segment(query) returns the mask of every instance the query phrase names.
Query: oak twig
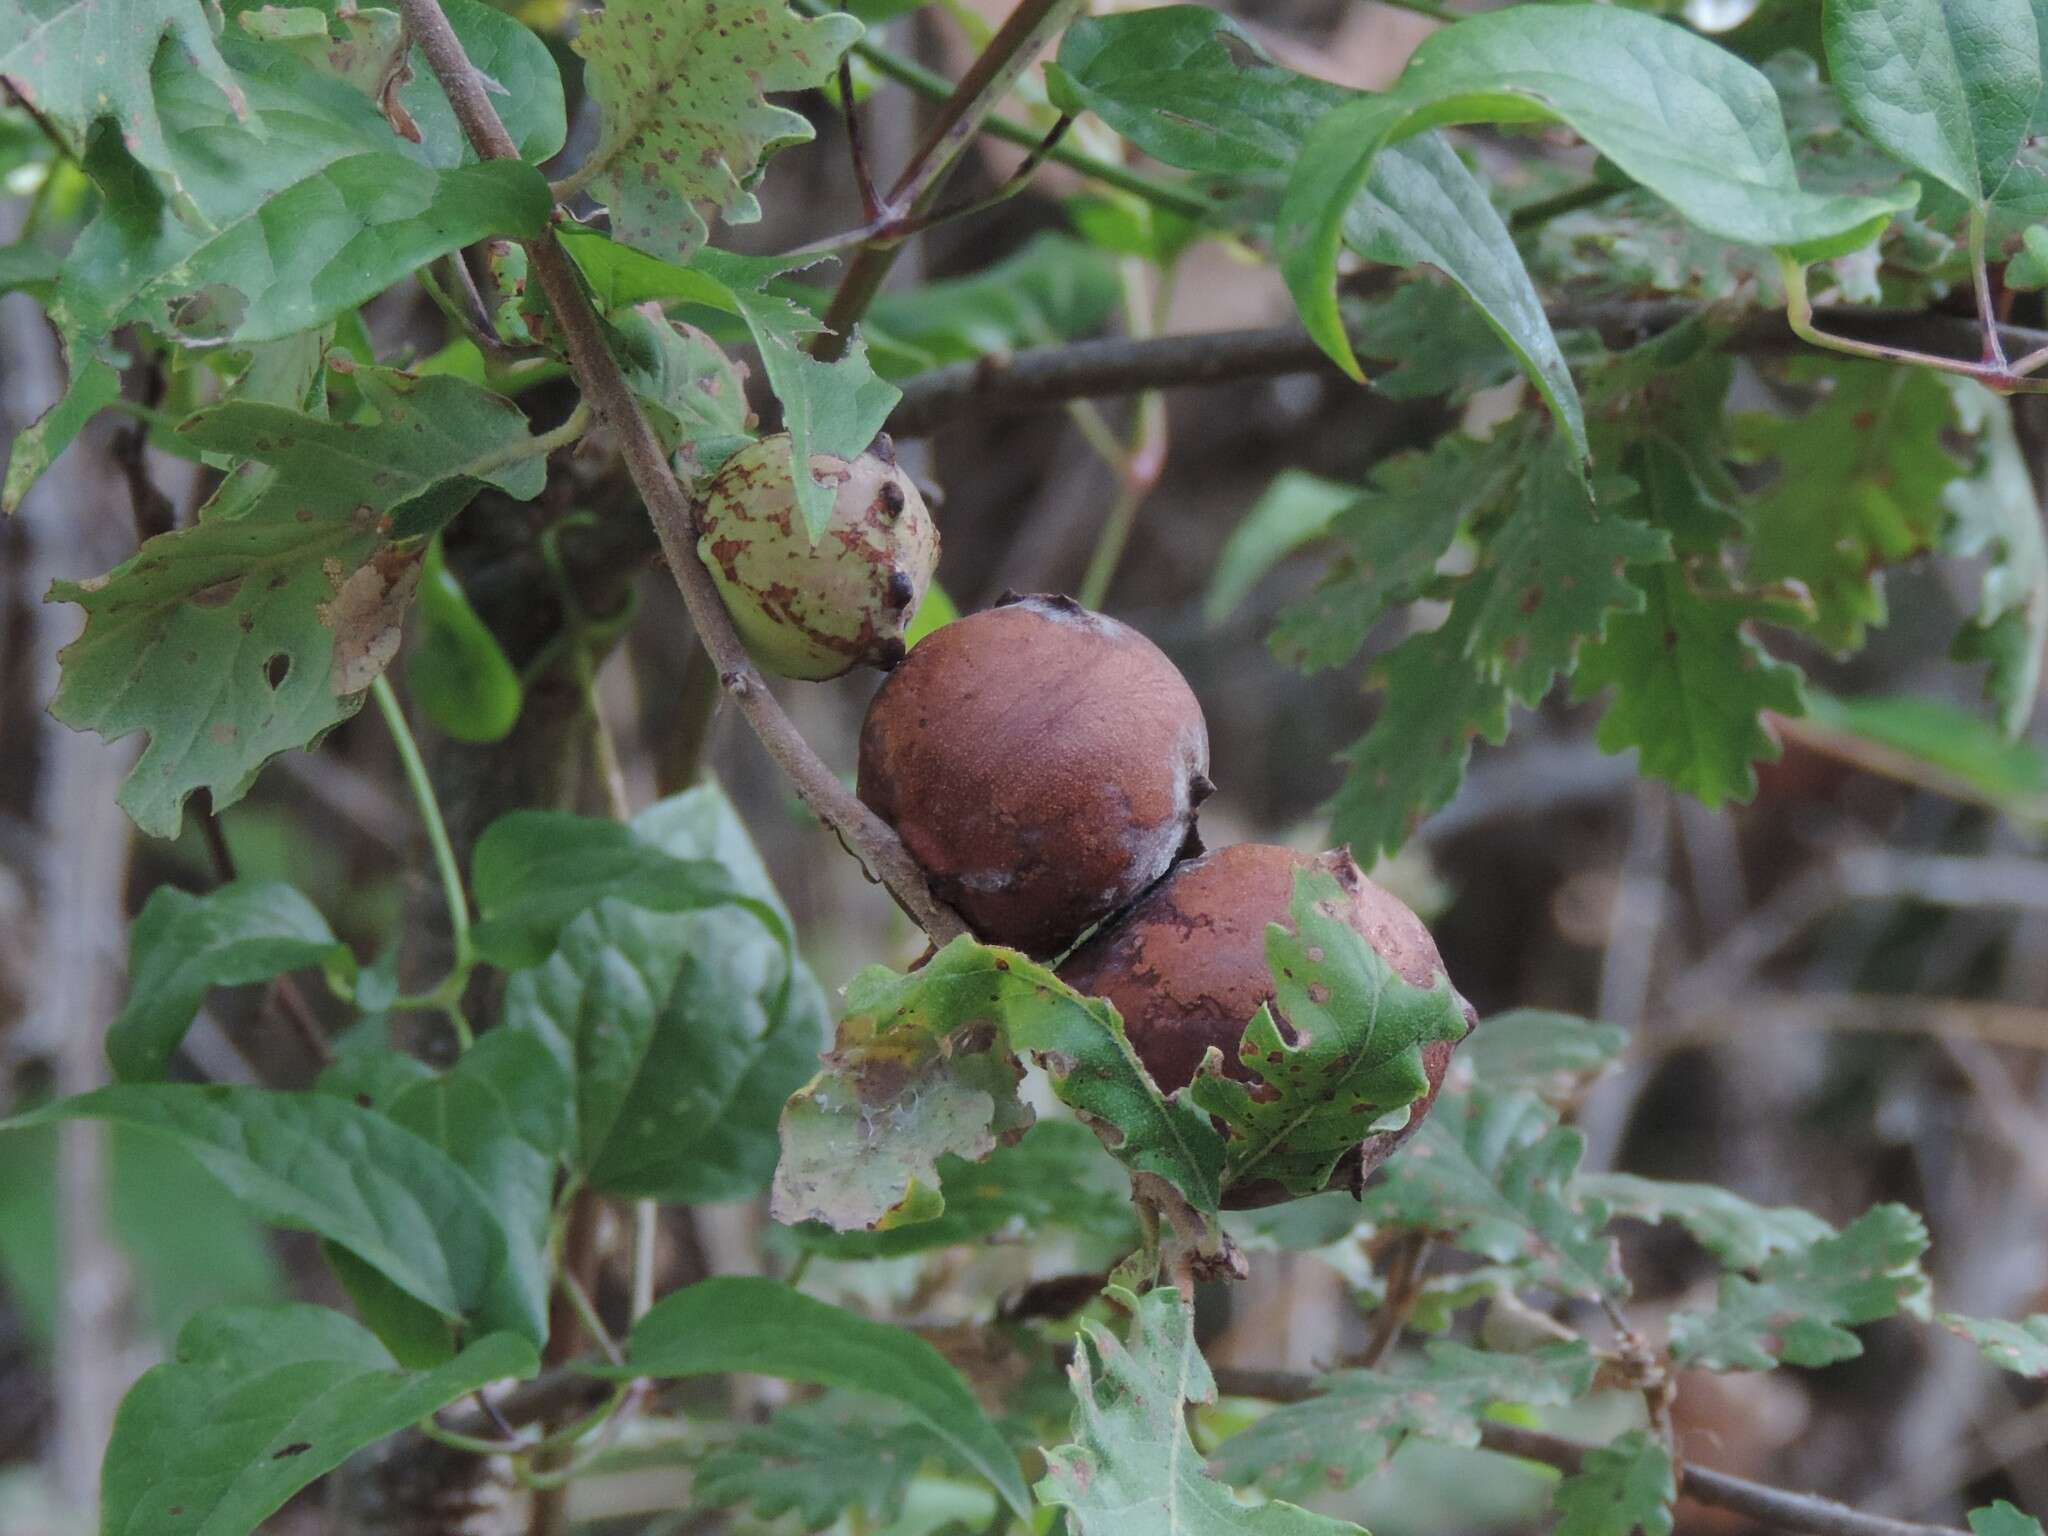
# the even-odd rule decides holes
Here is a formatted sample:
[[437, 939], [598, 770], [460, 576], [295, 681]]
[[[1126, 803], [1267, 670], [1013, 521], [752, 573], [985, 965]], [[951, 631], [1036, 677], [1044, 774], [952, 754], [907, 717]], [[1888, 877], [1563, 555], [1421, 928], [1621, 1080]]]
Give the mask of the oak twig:
[[[1155, 339], [1101, 338], [1033, 348], [935, 368], [907, 379], [889, 427], [897, 436], [921, 435], [950, 420], [979, 415], [1026, 412], [1081, 399], [1305, 373], [1343, 377], [1300, 325], [1163, 336]], [[1925, 350], [1974, 347], [1980, 342], [1975, 321], [1934, 313], [1846, 307], [1816, 312], [1837, 335]], [[1619, 344], [1656, 335], [1702, 314], [1701, 305], [1663, 300], [1558, 307], [1549, 316], [1556, 329], [1595, 329]], [[1775, 311], [1758, 313], [1735, 324], [1721, 342], [1728, 350], [1758, 355], [1803, 353], [1808, 347]], [[2022, 353], [2048, 347], [2048, 332], [2004, 325], [1998, 329], [2007, 347]]]
[[[584, 395], [614, 439], [652, 522], [684, 603], [724, 688], [803, 800], [888, 889], [932, 940], [940, 945], [967, 931], [957, 915], [933, 895], [923, 873], [891, 829], [869, 810], [818, 756], [774, 698], [736, 633], [716, 588], [696, 554], [692, 507], [615, 359], [606, 346], [601, 325], [566, 252], [551, 230], [526, 243], [529, 263], [562, 330], [574, 376]], [[400, 12], [447, 96], [468, 139], [484, 159], [517, 159], [518, 153], [437, 0], [400, 0]]]

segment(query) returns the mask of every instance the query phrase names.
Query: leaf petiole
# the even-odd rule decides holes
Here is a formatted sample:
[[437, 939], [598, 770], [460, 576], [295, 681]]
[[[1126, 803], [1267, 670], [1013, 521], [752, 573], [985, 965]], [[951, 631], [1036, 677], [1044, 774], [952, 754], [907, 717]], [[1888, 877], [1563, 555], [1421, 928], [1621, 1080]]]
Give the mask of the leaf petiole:
[[416, 741], [388, 679], [380, 674], [371, 684], [371, 692], [389, 730], [404, 773], [419, 810], [442, 885], [450, 920], [454, 959], [448, 976], [429, 993], [397, 999], [397, 1006], [442, 1008], [451, 1020], [460, 1048], [466, 1050], [473, 1037], [457, 1001], [475, 960], [470, 929], [470, 916], [462, 879], [437, 798]]

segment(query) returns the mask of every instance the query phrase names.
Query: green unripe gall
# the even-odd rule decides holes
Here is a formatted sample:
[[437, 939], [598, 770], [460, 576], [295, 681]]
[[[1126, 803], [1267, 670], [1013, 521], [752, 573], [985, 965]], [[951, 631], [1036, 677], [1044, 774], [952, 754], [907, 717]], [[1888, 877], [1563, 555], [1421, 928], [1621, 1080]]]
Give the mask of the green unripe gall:
[[789, 435], [777, 434], [750, 445], [728, 460], [711, 481], [698, 514], [699, 555], [708, 568], [741, 637], [761, 667], [783, 676], [809, 680], [834, 679], [862, 663], [888, 670], [905, 655], [905, 636], [932, 578], [938, 555], [938, 533], [915, 483], [897, 466], [887, 437], [851, 461], [815, 454], [810, 470], [821, 483], [837, 487], [830, 521], [815, 542], [808, 539], [795, 498]]

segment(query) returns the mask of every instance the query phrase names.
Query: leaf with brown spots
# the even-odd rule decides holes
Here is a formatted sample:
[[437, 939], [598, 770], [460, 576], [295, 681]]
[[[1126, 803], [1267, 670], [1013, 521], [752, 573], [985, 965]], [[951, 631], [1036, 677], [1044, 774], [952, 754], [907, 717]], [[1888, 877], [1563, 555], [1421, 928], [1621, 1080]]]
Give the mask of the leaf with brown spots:
[[362, 693], [395, 651], [399, 625], [418, 567], [392, 540], [430, 534], [488, 482], [521, 499], [537, 494], [545, 477], [521, 413], [507, 401], [453, 378], [358, 369], [352, 377], [379, 419], [341, 424], [255, 401], [231, 401], [190, 418], [180, 430], [193, 447], [245, 461], [193, 527], [153, 538], [107, 577], [54, 583], [51, 595], [86, 609], [87, 629], [64, 653], [54, 712], [68, 724], [115, 739], [141, 729], [151, 738], [119, 801], [145, 833], [176, 836], [186, 795], [203, 786], [217, 809], [238, 801], [268, 758], [311, 741], [359, 708]]
[[879, 1230], [937, 1217], [944, 1209], [937, 1168], [943, 1155], [978, 1161], [1031, 1124], [1031, 1111], [1016, 1096], [1020, 1054], [1044, 1066], [1055, 1093], [1081, 1116], [1125, 1167], [1176, 1187], [1199, 1213], [1216, 1211], [1224, 1149], [1207, 1116], [1180, 1096], [1164, 1096], [1134, 1052], [1112, 1005], [1080, 996], [1045, 968], [1018, 953], [960, 938], [906, 976], [873, 966], [849, 984], [847, 1009], [823, 1072], [789, 1100], [781, 1121], [782, 1159], [777, 1170], [772, 1209], [780, 1222], [821, 1221], [837, 1230]]
[[862, 29], [851, 17], [835, 14], [813, 20], [797, 17], [778, 0], [613, 0], [585, 19], [573, 46], [586, 62], [586, 84], [604, 114], [602, 136], [583, 175], [592, 194], [609, 206], [615, 239], [678, 263], [688, 262], [709, 236], [702, 206], [737, 224], [757, 221], [761, 211], [751, 189], [774, 150], [813, 137], [806, 118], [765, 101], [764, 92], [806, 90], [823, 84]]
[[1272, 1006], [1262, 1006], [1245, 1030], [1239, 1056], [1254, 1083], [1223, 1076], [1215, 1054], [1189, 1087], [1189, 1098], [1224, 1123], [1228, 1137], [1224, 1186], [1276, 1181], [1298, 1196], [1325, 1189], [1339, 1161], [1375, 1129], [1395, 1130], [1429, 1089], [1421, 1048], [1431, 1042], [1460, 1040], [1468, 1027], [1459, 999], [1444, 975], [1428, 990], [1408, 984], [1342, 915], [1349, 901], [1333, 876], [1318, 869], [1298, 870], [1290, 907], [1295, 931], [1269, 924], [1266, 945], [1278, 1011], [1288, 1024], [1284, 1037]]

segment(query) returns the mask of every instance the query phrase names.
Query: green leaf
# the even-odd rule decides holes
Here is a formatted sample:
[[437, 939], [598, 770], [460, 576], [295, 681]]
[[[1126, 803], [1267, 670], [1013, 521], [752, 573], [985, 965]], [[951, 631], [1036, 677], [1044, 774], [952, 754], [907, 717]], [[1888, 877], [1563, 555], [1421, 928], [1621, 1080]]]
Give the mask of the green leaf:
[[0, 485], [0, 514], [16, 511], [33, 485], [74, 440], [87, 423], [103, 409], [121, 397], [120, 372], [99, 356], [74, 357], [66, 392], [40, 418], [15, 436], [7, 463], [4, 485]]
[[724, 1276], [698, 1283], [664, 1297], [634, 1328], [625, 1365], [598, 1374], [671, 1378], [731, 1372], [765, 1375], [889, 1398], [932, 1432], [968, 1466], [989, 1481], [1013, 1511], [1028, 1519], [1030, 1505], [1015, 1459], [957, 1371], [929, 1342], [904, 1329], [873, 1322], [766, 1279]]
[[1449, 548], [1459, 529], [1508, 495], [1528, 443], [1520, 434], [1502, 430], [1484, 443], [1457, 432], [1444, 434], [1426, 453], [1407, 452], [1376, 464], [1370, 485], [1329, 524], [1346, 554], [1316, 591], [1283, 612], [1271, 637], [1272, 650], [1284, 662], [1309, 673], [1342, 664], [1354, 656], [1391, 605], [1414, 598]]
[[1237, 1503], [1227, 1486], [1209, 1477], [1185, 1424], [1185, 1404], [1214, 1402], [1216, 1386], [1195, 1342], [1192, 1313], [1175, 1287], [1161, 1286], [1139, 1297], [1115, 1288], [1109, 1294], [1132, 1314], [1127, 1343], [1093, 1320], [1082, 1322], [1083, 1339], [1068, 1370], [1076, 1401], [1071, 1442], [1046, 1452], [1047, 1473], [1034, 1490], [1042, 1503], [1064, 1508], [1074, 1536], [1354, 1536], [1360, 1528], [1277, 1501], [1253, 1507]]
[[1810, 628], [1819, 642], [1841, 653], [1862, 647], [1868, 625], [1886, 623], [1881, 568], [1934, 548], [1943, 533], [1945, 491], [1963, 468], [1945, 447], [1953, 416], [1950, 390], [1931, 372], [1869, 363], [1829, 364], [1824, 374], [1816, 364], [1795, 368], [1795, 378], [1823, 382], [1828, 391], [1820, 404], [1802, 416], [1751, 415], [1735, 422], [1742, 447], [1753, 457], [1776, 460], [1778, 478], [1751, 504], [1749, 579], [1757, 585], [1796, 580], [1810, 592], [1817, 612]]
[[520, 1292], [537, 1311], [545, 1310], [549, 1285], [548, 1250], [557, 1169], [569, 1147], [572, 1087], [553, 1055], [531, 1036], [507, 1029], [486, 1032], [445, 1071], [417, 1082], [394, 1097], [387, 1112], [390, 1119], [437, 1147], [474, 1180], [509, 1236], [507, 1264]]
[[447, 569], [438, 537], [429, 545], [420, 580], [418, 605], [421, 622], [417, 642], [408, 656], [406, 676], [410, 697], [440, 731], [456, 740], [477, 745], [503, 740], [516, 723], [524, 702], [522, 681], [494, 636], [470, 604], [457, 578]]
[[1528, 1354], [1485, 1353], [1457, 1342], [1428, 1342], [1422, 1359], [1391, 1370], [1341, 1370], [1322, 1377], [1315, 1397], [1276, 1409], [1224, 1442], [1209, 1464], [1217, 1477], [1241, 1486], [1255, 1483], [1282, 1497], [1307, 1498], [1324, 1489], [1348, 1487], [1377, 1472], [1410, 1437], [1469, 1447], [1479, 1444], [1481, 1421], [1495, 1402], [1548, 1407], [1573, 1402], [1590, 1391], [1597, 1362], [1583, 1342], [1549, 1345]]
[[[1487, 679], [1468, 659], [1471, 612], [1468, 604], [1430, 632], [1410, 637], [1379, 663], [1377, 671], [1386, 697], [1370, 731], [1343, 754], [1347, 775], [1332, 805], [1332, 837], [1367, 862], [1398, 849], [1427, 815], [1449, 803], [1461, 783], [1476, 737], [1498, 745], [1507, 740], [1509, 697], [1505, 683]], [[1610, 619], [1610, 636], [1624, 622]]]
[[[494, 107], [524, 161], [537, 165], [552, 158], [564, 146], [567, 124], [561, 73], [544, 39], [528, 25], [483, 0], [439, 0], [469, 60], [485, 78]], [[398, 88], [398, 101], [415, 121], [421, 134], [420, 152], [432, 163], [445, 166], [474, 160], [475, 154], [422, 51], [416, 44], [410, 58], [411, 78]]]
[[324, 918], [298, 890], [277, 881], [239, 880], [197, 897], [167, 885], [156, 888], [130, 928], [130, 1000], [107, 1030], [107, 1051], [118, 1078], [128, 1081], [161, 1080], [209, 988], [261, 982], [294, 970], [320, 967], [334, 982], [352, 983], [358, 967], [351, 951], [334, 937]]
[[[868, 448], [902, 395], [898, 388], [874, 376], [863, 339], [854, 336], [840, 358], [828, 364], [810, 357], [808, 343], [824, 327], [809, 311], [782, 296], [761, 292], [745, 281], [730, 284], [734, 301], [758, 349], [769, 385], [783, 409], [784, 427], [792, 439], [792, 462], [808, 465], [819, 454], [852, 460]], [[831, 516], [836, 490], [809, 473], [797, 479], [797, 498], [812, 540], [821, 536]]]
[[1073, 1122], [1046, 1120], [1033, 1125], [1014, 1145], [999, 1145], [979, 1164], [948, 1155], [936, 1165], [943, 1210], [934, 1218], [874, 1231], [835, 1232], [816, 1222], [796, 1228], [793, 1235], [804, 1250], [837, 1261], [891, 1258], [989, 1239], [1001, 1234], [1036, 1238], [1065, 1228], [1127, 1251], [1137, 1241], [1127, 1185], [1093, 1134]]
[[280, 337], [354, 309], [434, 258], [490, 235], [529, 237], [544, 227], [552, 203], [544, 179], [530, 165], [502, 161], [436, 170], [399, 139], [373, 103], [343, 81], [324, 77], [286, 49], [230, 34], [222, 42], [247, 110], [241, 111], [175, 47], [156, 60], [155, 86], [175, 170], [200, 218], [190, 221], [137, 187], [105, 188], [107, 205], [66, 256], [56, 317], [74, 360], [124, 322], [135, 321], [194, 340], [250, 342]]
[[1546, 1098], [1560, 1098], [1572, 1093], [1583, 1080], [1599, 1073], [1622, 1054], [1627, 1036], [1621, 1028], [1547, 1010], [1520, 1009], [1488, 1018], [1460, 1048], [1458, 1055], [1478, 1086], [1497, 1092], [1524, 1090]]
[[1751, 798], [1757, 788], [1753, 762], [1775, 760], [1780, 749], [1760, 718], [1767, 710], [1794, 717], [1803, 712], [1802, 676], [1796, 667], [1772, 659], [1749, 631], [1750, 619], [1774, 611], [1731, 587], [1717, 562], [1699, 561], [1656, 568], [1644, 574], [1645, 611], [1611, 618], [1605, 639], [1582, 650], [1572, 697], [1584, 700], [1611, 686], [1615, 691], [1595, 735], [1603, 751], [1638, 750], [1640, 772], [1678, 786], [1711, 807]]
[[1285, 469], [1275, 478], [1234, 529], [1215, 565], [1203, 603], [1203, 616], [1210, 628], [1221, 626], [1243, 602], [1258, 582], [1292, 554], [1326, 535], [1334, 518], [1359, 498], [1353, 487], [1296, 469]]
[[2015, 432], [2010, 404], [1968, 380], [1950, 385], [1958, 426], [1976, 439], [1977, 461], [1971, 474], [1948, 485], [1943, 500], [1952, 520], [1941, 547], [1951, 556], [1988, 559], [1977, 610], [1953, 649], [1960, 659], [1989, 661], [1985, 692], [1995, 705], [1999, 724], [2007, 738], [2017, 740], [2030, 722], [2041, 687], [2044, 652], [2048, 652], [2048, 545], [2026, 461]]
[[666, 451], [686, 453], [692, 479], [713, 473], [733, 452], [753, 440], [754, 417], [745, 391], [746, 369], [732, 361], [706, 333], [694, 327], [655, 319], [633, 309], [612, 316], [610, 339], [632, 389], [638, 395]]
[[1969, 1512], [1968, 1519], [1974, 1536], [2042, 1536], [2042, 1526], [2040, 1520], [2028, 1515], [2007, 1501], [1999, 1500], [1991, 1505]]
[[949, 364], [1097, 333], [1118, 311], [1122, 291], [1113, 263], [1096, 248], [1057, 234], [1042, 233], [1013, 255], [968, 276], [931, 282], [900, 293], [885, 293], [872, 305], [862, 326], [879, 369], [890, 378]]
[[1767, 79], [1752, 67], [1685, 28], [1618, 8], [1590, 5], [1516, 6], [1447, 26], [1424, 40], [1387, 96], [1358, 98], [1323, 115], [1307, 138], [1289, 180], [1279, 215], [1279, 264], [1311, 333], [1341, 367], [1358, 370], [1336, 303], [1336, 261], [1354, 200], [1386, 148], [1414, 135], [1449, 124], [1559, 122], [1569, 126], [1625, 174], [1666, 199], [1694, 224], [1724, 239], [1818, 256], [1844, 253], [1868, 242], [1912, 196], [1910, 188], [1890, 197], [1808, 194], [1799, 185], [1777, 98]]
[[172, 1536], [244, 1536], [306, 1487], [354, 1454], [492, 1381], [533, 1375], [539, 1364], [531, 1342], [502, 1333], [481, 1338], [450, 1363], [429, 1372], [406, 1372], [369, 1333], [340, 1313], [308, 1304], [223, 1308], [199, 1314], [180, 1334], [176, 1359], [144, 1373], [119, 1406], [102, 1473], [103, 1530]]
[[1644, 1536], [1669, 1536], [1673, 1529], [1672, 1507], [1677, 1495], [1675, 1471], [1669, 1450], [1646, 1432], [1633, 1431], [1607, 1446], [1587, 1451], [1579, 1470], [1559, 1483], [1551, 1497], [1559, 1517], [1552, 1536], [1629, 1536], [1640, 1529]]
[[110, 9], [98, 0], [0, 0], [0, 75], [60, 133], [72, 158], [82, 157], [91, 128], [101, 120], [113, 120], [130, 155], [176, 183], [179, 165], [168, 143], [151, 65], [161, 54], [177, 56], [187, 69], [213, 83], [239, 116], [247, 111], [239, 88], [218, 47], [209, 7], [200, 0], [132, 0]]
[[1974, 204], [1988, 199], [2002, 183], [2029, 128], [2043, 84], [2034, 8], [2029, 0], [1826, 0], [1823, 28], [1829, 73], [1845, 108], [1863, 131], [1906, 164], [1938, 180]]
[[1017, 1053], [1029, 1053], [1047, 1068], [1055, 1094], [1081, 1114], [1128, 1169], [1166, 1180], [1203, 1213], [1217, 1210], [1225, 1145], [1201, 1110], [1161, 1093], [1135, 1054], [1112, 1005], [1074, 993], [1049, 970], [1017, 953], [960, 938], [908, 976], [872, 966], [854, 979], [824, 1071], [791, 1099], [784, 1112], [772, 1211], [785, 1224], [817, 1219], [838, 1230], [885, 1227], [940, 1214], [938, 1160], [947, 1153], [976, 1162], [1030, 1123], [1030, 1111], [1016, 1099]]
[[1789, 604], [1766, 602], [1736, 587], [1717, 550], [1723, 526], [1738, 526], [1681, 450], [1666, 438], [1646, 438], [1630, 461], [1642, 487], [1642, 510], [1684, 553], [1680, 562], [1639, 573], [1646, 605], [1638, 612], [1611, 616], [1606, 637], [1581, 651], [1572, 698], [1589, 698], [1606, 687], [1615, 692], [1595, 736], [1605, 753], [1636, 749], [1641, 772], [1676, 785], [1709, 805], [1748, 800], [1757, 788], [1754, 763], [1778, 757], [1778, 742], [1762, 723], [1765, 710], [1787, 715], [1804, 713], [1799, 669], [1772, 658], [1749, 630], [1755, 618], [1785, 618]]
[[[1375, 99], [1279, 67], [1231, 20], [1202, 6], [1168, 6], [1149, 11], [1084, 20], [1069, 28], [1048, 81], [1055, 104], [1071, 114], [1091, 109], [1138, 147], [1169, 165], [1232, 178], [1288, 170], [1332, 112]], [[1341, 240], [1369, 260], [1405, 266], [1433, 264], [1461, 288], [1506, 343], [1581, 454], [1587, 445], [1581, 405], [1543, 307], [1506, 228], [1478, 182], [1446, 144], [1432, 135], [1392, 148], [1379, 164], [1364, 163], [1332, 212], [1330, 262]], [[1328, 319], [1340, 337], [1338, 359], [1357, 374], [1332, 297]]]
[[742, 1427], [729, 1446], [706, 1457], [693, 1478], [694, 1508], [715, 1509], [750, 1506], [763, 1521], [795, 1512], [802, 1531], [823, 1531], [850, 1511], [859, 1511], [873, 1529], [890, 1528], [902, 1514], [906, 1493], [924, 1464], [943, 1452], [943, 1444], [921, 1423], [877, 1424], [868, 1406], [830, 1400], [820, 1404], [799, 1404], [778, 1409], [766, 1424]]
[[1625, 567], [1668, 562], [1672, 552], [1667, 534], [1612, 509], [1621, 496], [1610, 494], [1608, 506], [1597, 505], [1560, 441], [1552, 439], [1527, 466], [1511, 512], [1486, 540], [1481, 565], [1460, 591], [1457, 603], [1471, 605], [1467, 643], [1471, 657], [1487, 677], [1502, 680], [1514, 700], [1531, 706], [1540, 702], [1559, 673], [1570, 673], [1582, 642], [1596, 642], [1606, 631], [1610, 617], [1642, 612], [1645, 599]]
[[1977, 1345], [1985, 1358], [2005, 1370], [2034, 1379], [2048, 1379], [2048, 1314], [2037, 1314], [2019, 1321], [1971, 1318], [1958, 1313], [1941, 1313], [1938, 1318], [1944, 1327]]
[[786, 915], [735, 811], [717, 788], [707, 785], [647, 808], [630, 829], [643, 848], [691, 868], [713, 863], [736, 892], [770, 912], [780, 926], [769, 928], [750, 908], [735, 906], [669, 912], [646, 909], [661, 884], [629, 879], [559, 932], [557, 949], [543, 966], [515, 974], [508, 985], [504, 1028], [539, 1038], [573, 1079], [572, 1163], [597, 1188], [613, 1194], [696, 1203], [748, 1198], [767, 1186], [778, 1154], [777, 1121], [784, 1099], [813, 1071], [826, 1026], [826, 1001], [808, 969], [788, 950]]
[[1363, 1216], [1377, 1224], [1450, 1234], [1460, 1248], [1496, 1263], [1527, 1263], [1534, 1281], [1578, 1297], [1618, 1296], [1627, 1292], [1612, 1240], [1603, 1235], [1609, 1214], [1603, 1203], [1586, 1192], [1577, 1177], [1584, 1144], [1579, 1132], [1559, 1126], [1556, 1112], [1530, 1095], [1474, 1089], [1464, 1093], [1445, 1090], [1400, 1157], [1391, 1161], [1363, 1198]]
[[114, 1087], [67, 1099], [3, 1124], [24, 1126], [62, 1119], [100, 1119], [178, 1140], [254, 1214], [273, 1225], [314, 1232], [352, 1252], [414, 1298], [453, 1320], [468, 1320], [484, 1330], [503, 1329], [538, 1343], [546, 1336], [545, 1299], [526, 1292], [508, 1266], [512, 1246], [506, 1230], [481, 1187], [438, 1148], [381, 1115], [327, 1093], [288, 1093], [222, 1085], [139, 1084]]
[[[1350, 902], [1332, 875], [1307, 869], [1296, 871], [1290, 903], [1294, 932], [1275, 922], [1267, 927], [1266, 952], [1275, 990], [1274, 1004], [1262, 1004], [1245, 1029], [1239, 1049], [1240, 1065], [1257, 1081], [1249, 1083], [1221, 1075], [1221, 1063], [1205, 1062], [1187, 1091], [1192, 1102], [1222, 1121], [1228, 1139], [1224, 1186], [1275, 1181], [1296, 1196], [1324, 1190], [1338, 1162], [1375, 1130], [1395, 1128], [1430, 1086], [1421, 1061], [1424, 1044], [1462, 1039], [1468, 1027], [1461, 1001], [1441, 971], [1429, 990], [1406, 983], [1341, 913]], [[1289, 1028], [1282, 1036], [1275, 1007]]]
[[812, 21], [793, 15], [777, 0], [741, 15], [708, 0], [612, 0], [586, 18], [572, 45], [585, 61], [585, 87], [603, 110], [601, 136], [579, 178], [610, 210], [614, 234], [624, 243], [668, 259], [687, 263], [709, 236], [700, 204], [738, 224], [757, 221], [761, 210], [751, 191], [769, 154], [813, 137], [806, 118], [765, 102], [763, 92], [807, 90], [829, 80], [839, 57], [862, 33], [857, 21], [835, 13]]
[[1674, 1220], [1729, 1269], [1756, 1269], [1775, 1255], [1796, 1252], [1834, 1235], [1834, 1229], [1815, 1215], [1795, 1207], [1763, 1208], [1719, 1186], [1659, 1181], [1621, 1173], [1580, 1175], [1576, 1189], [1606, 1205], [1612, 1215], [1654, 1223]]
[[2025, 742], [2008, 742], [2000, 731], [1974, 715], [1937, 700], [1910, 696], [1843, 700], [1809, 687], [1806, 693], [1807, 715], [1823, 727], [1861, 737], [1886, 749], [1918, 759], [1928, 769], [1955, 782], [1960, 792], [1979, 797], [2022, 819], [2048, 819], [2048, 756]]
[[1901, 1312], [1926, 1316], [1928, 1281], [1919, 1264], [1928, 1240], [1922, 1219], [1902, 1205], [1879, 1205], [1846, 1229], [1794, 1250], [1776, 1253], [1757, 1268], [1757, 1280], [1724, 1275], [1714, 1312], [1683, 1311], [1672, 1316], [1672, 1354], [1680, 1363], [1712, 1370], [1764, 1370], [1779, 1362], [1816, 1367], [1859, 1356], [1863, 1345], [1849, 1329]]
[[791, 938], [779, 909], [741, 888], [724, 865], [709, 857], [679, 858], [626, 824], [562, 812], [520, 810], [494, 821], [478, 840], [473, 856], [471, 885], [480, 918], [472, 934], [478, 955], [507, 969], [541, 964], [555, 948], [566, 926], [609, 897], [644, 911], [674, 913], [734, 904], [750, 912], [786, 948]]
[[392, 541], [431, 533], [487, 483], [523, 500], [538, 493], [545, 475], [520, 412], [509, 402], [459, 381], [359, 368], [350, 376], [377, 420], [336, 423], [274, 405], [233, 400], [194, 415], [179, 430], [192, 447], [270, 467], [230, 478], [194, 527], [155, 537], [103, 579], [53, 584], [51, 596], [86, 609], [86, 630], [62, 655], [62, 680], [51, 710], [64, 722], [114, 740], [141, 729], [151, 738], [119, 796], [121, 806], [151, 836], [176, 836], [186, 795], [206, 787], [216, 812], [238, 802], [270, 756], [308, 743], [359, 708], [364, 691], [397, 651], [404, 612], [418, 578], [417, 558], [395, 549]]

